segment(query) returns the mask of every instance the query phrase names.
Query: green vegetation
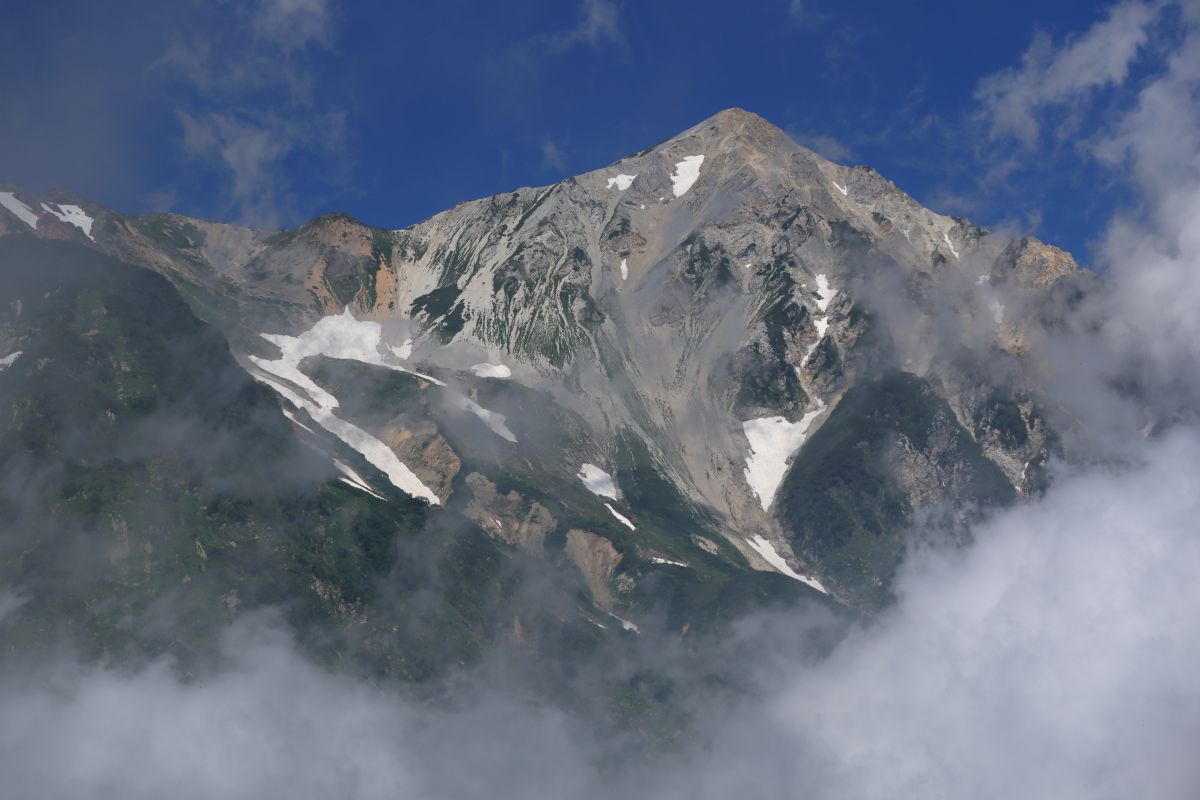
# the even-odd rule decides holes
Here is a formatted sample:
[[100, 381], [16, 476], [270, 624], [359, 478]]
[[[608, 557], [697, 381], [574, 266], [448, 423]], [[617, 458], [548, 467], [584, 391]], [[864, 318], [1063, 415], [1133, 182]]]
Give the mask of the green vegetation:
[[[798, 550], [814, 564], [820, 564], [830, 579], [869, 603], [880, 603], [886, 596], [887, 586], [904, 549], [904, 531], [914, 510], [887, 463], [888, 448], [903, 437], [916, 451], [941, 459], [937, 466], [951, 471], [959, 464], [967, 477], [952, 502], [974, 501], [984, 508], [1012, 501], [1015, 492], [999, 469], [983, 455], [975, 441], [958, 425], [945, 401], [936, 396], [923, 380], [911, 374], [896, 372], [857, 386], [848, 391], [822, 427], [806, 443], [780, 489], [779, 500], [781, 521], [795, 536]], [[931, 451], [930, 438], [936, 428], [949, 429], [949, 449]]]
[[410, 311], [413, 316], [422, 315], [429, 321], [438, 320], [446, 315], [462, 292], [456, 285], [451, 284], [442, 286], [414, 299]]
[[477, 659], [496, 629], [493, 616], [512, 612], [507, 597], [519, 587], [505, 575], [498, 545], [468, 525], [442, 530], [456, 518], [431, 516], [425, 505], [390, 490], [386, 504], [334, 481], [330, 463], [298, 443], [273, 394], [240, 370], [221, 336], [195, 318], [165, 279], [71, 244], [4, 236], [0, 241], [0, 308], [10, 310], [21, 300], [21, 315], [0, 320], [20, 337], [23, 356], [0, 380], [0, 584], [17, 588], [27, 600], [3, 625], [4, 640], [15, 647], [55, 646], [65, 636], [91, 657], [144, 658], [170, 652], [182, 668], [216, 654], [216, 638], [228, 620], [247, 610], [267, 606], [282, 609], [294, 632], [314, 655], [348, 669], [413, 680], [424, 680]]

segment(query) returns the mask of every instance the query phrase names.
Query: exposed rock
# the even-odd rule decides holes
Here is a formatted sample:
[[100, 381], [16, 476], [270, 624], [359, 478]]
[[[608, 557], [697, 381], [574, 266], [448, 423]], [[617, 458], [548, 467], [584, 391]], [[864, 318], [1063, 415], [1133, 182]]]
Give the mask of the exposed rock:
[[378, 432], [379, 438], [392, 449], [395, 453], [439, 499], [444, 505], [450, 496], [454, 479], [461, 468], [461, 460], [441, 435], [432, 421], [405, 417], [394, 420]]
[[465, 515], [491, 535], [519, 549], [537, 556], [542, 556], [545, 537], [557, 527], [557, 521], [545, 507], [535, 501], [529, 501], [516, 491], [500, 494], [494, 484], [478, 472], [466, 476], [466, 483], [472, 494], [472, 498]]
[[566, 535], [566, 553], [571, 562], [579, 569], [596, 605], [607, 612], [614, 608], [614, 598], [612, 588], [612, 575], [622, 558], [609, 539], [588, 531], [573, 528]]

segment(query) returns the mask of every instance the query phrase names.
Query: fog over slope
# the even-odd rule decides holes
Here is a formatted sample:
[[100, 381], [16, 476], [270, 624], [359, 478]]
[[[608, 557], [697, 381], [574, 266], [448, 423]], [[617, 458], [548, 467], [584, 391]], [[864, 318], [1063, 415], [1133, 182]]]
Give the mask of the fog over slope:
[[[1110, 224], [1101, 249], [1106, 289], [1086, 302], [1059, 338], [1038, 355], [1062, 407], [1095, 435], [1097, 459], [1090, 466], [1058, 467], [1046, 496], [1004, 512], [974, 530], [967, 548], [948, 548], [935, 536], [908, 556], [895, 583], [896, 604], [871, 620], [855, 625], [827, 654], [811, 644], [829, 621], [819, 614], [764, 613], [741, 621], [737, 636], [705, 656], [749, 676], [753, 692], [710, 691], [684, 671], [681, 690], [695, 736], [639, 758], [620, 739], [531, 697], [510, 664], [491, 663], [450, 685], [440, 701], [421, 704], [309, 664], [266, 615], [243, 621], [225, 633], [227, 664], [215, 673], [182, 678], [164, 662], [136, 671], [80, 665], [67, 655], [48, 665], [9, 660], [0, 681], [0, 763], [10, 797], [422, 797], [633, 796], [676, 797], [1191, 798], [1199, 792], [1200, 690], [1194, 678], [1200, 659], [1200, 545], [1195, 522], [1200, 516], [1200, 433], [1193, 418], [1200, 396], [1200, 232], [1200, 14], [1194, 5], [1125, 3], [1088, 33], [988, 80], [979, 94], [997, 137], [1036, 142], [1044, 112], [1091, 102], [1097, 88], [1125, 81], [1142, 48], [1154, 48], [1165, 68], [1139, 84], [1137, 101], [1087, 146], [1098, 164], [1139, 187], [1140, 204]], [[0, 616], [21, 602], [19, 596], [0, 594]], [[661, 644], [663, 669], [673, 669], [672, 648]], [[1142, 43], [1122, 50], [1109, 47], [1113, 40]]]

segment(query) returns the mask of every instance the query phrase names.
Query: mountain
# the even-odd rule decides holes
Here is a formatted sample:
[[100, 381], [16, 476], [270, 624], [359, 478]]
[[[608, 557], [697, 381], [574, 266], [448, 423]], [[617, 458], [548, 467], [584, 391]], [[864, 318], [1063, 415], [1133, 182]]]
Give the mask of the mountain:
[[[63, 193], [39, 198], [15, 187], [0, 193], [0, 266], [7, 275], [0, 354], [21, 352], [0, 375], [5, 428], [0, 451], [17, 472], [55, 474], [30, 516], [77, 514], [93, 548], [142, 547], [154, 590], [132, 579], [132, 555], [72, 596], [87, 609], [118, 586], [143, 612], [167, 584], [225, 565], [204, 600], [222, 611], [300, 601], [314, 642], [331, 629], [365, 642], [382, 671], [417, 677], [429, 669], [399, 664], [402, 647], [379, 643], [413, 619], [394, 587], [439, 585], [433, 638], [455, 632], [440, 664], [469, 662], [487, 642], [510, 641], [543, 653], [614, 632], [703, 630], [763, 603], [803, 601], [856, 610], [880, 607], [916, 520], [957, 524], [1042, 490], [1048, 458], [1071, 454], [1072, 425], [1041, 399], [1048, 376], [1028, 353], [1094, 280], [1067, 253], [1030, 238], [1010, 239], [926, 209], [870, 168], [834, 165], [751, 113], [733, 109], [603, 169], [555, 183], [467, 202], [408, 228], [386, 231], [334, 213], [286, 230], [261, 230], [164, 214], [126, 216]], [[181, 429], [216, 446], [197, 467], [166, 433], [127, 453], [103, 432], [109, 412], [143, 430], [162, 408], [188, 416]], [[115, 508], [144, 485], [152, 485], [176, 523], [151, 543], [146, 525]], [[14, 586], [41, 581], [10, 530], [3, 572]], [[530, 603], [514, 582], [549, 575], [557, 601]], [[67, 546], [42, 530], [18, 524], [45, 559]], [[51, 397], [76, 396], [83, 405], [50, 418]], [[202, 358], [160, 349], [154, 337], [205, 350]], [[231, 465], [257, 477], [239, 490]], [[78, 468], [93, 476], [88, 489], [70, 477]]]

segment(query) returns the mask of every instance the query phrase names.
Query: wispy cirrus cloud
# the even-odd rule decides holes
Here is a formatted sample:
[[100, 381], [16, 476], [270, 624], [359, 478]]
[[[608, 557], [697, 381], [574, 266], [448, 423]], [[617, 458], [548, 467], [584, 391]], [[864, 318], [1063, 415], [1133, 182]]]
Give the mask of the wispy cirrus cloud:
[[620, 6], [613, 0], [582, 0], [579, 6], [577, 23], [568, 28], [535, 34], [509, 46], [501, 61], [510, 67], [529, 67], [542, 58], [566, 53], [580, 47], [599, 49], [606, 46], [623, 46], [626, 42]]
[[625, 39], [621, 23], [620, 7], [612, 0], [583, 0], [581, 7], [581, 19], [577, 25], [567, 30], [540, 37], [543, 44], [551, 51], [562, 51], [581, 44], [593, 47], [611, 43], [620, 43]]
[[799, 131], [788, 128], [787, 132], [793, 139], [829, 160], [842, 163], [850, 162], [857, 157], [853, 149], [843, 141], [830, 134]]
[[566, 158], [562, 147], [557, 142], [547, 139], [542, 141], [541, 148], [542, 156], [541, 169], [544, 171], [550, 171], [563, 172], [566, 168]]
[[332, 0], [259, 0], [233, 12], [238, 24], [204, 38], [174, 40], [152, 67], [179, 84], [185, 99], [175, 113], [181, 130], [180, 150], [194, 164], [222, 176], [225, 186], [225, 203], [232, 215], [247, 223], [274, 227], [295, 216], [295, 201], [284, 165], [287, 159], [310, 154], [335, 157], [345, 138], [345, 114], [342, 109], [318, 102], [312, 87], [318, 76], [313, 62], [313, 52], [331, 49], [336, 30]]

